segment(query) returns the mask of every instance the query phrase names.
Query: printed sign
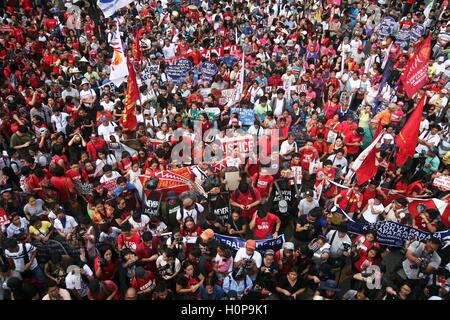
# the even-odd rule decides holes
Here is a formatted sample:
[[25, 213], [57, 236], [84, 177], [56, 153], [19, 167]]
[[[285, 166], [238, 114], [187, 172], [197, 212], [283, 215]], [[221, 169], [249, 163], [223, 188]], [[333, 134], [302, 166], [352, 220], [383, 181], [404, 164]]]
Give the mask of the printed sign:
[[203, 62], [200, 66], [200, 71], [202, 79], [211, 82], [218, 71], [218, 68], [216, 64], [212, 62], [206, 61], [208, 62]]
[[226, 89], [221, 91], [221, 96], [219, 100], [219, 104], [222, 105], [224, 105], [228, 103], [231, 99], [235, 97], [236, 93], [236, 89]]
[[421, 36], [422, 37], [425, 34], [426, 30], [426, 29], [423, 25], [419, 24], [414, 24], [410, 31], [410, 40], [414, 42], [417, 42]]
[[176, 82], [178, 82], [184, 79], [192, 68], [193, 66], [191, 61], [187, 59], [178, 59], [175, 64], [169, 65], [166, 70], [166, 73], [168, 77], [169, 81]]
[[394, 33], [397, 26], [397, 24], [393, 17], [386, 17], [381, 23], [378, 30], [378, 34], [379, 40], [383, 40], [388, 36], [393, 34]]
[[[201, 50], [196, 53], [201, 57], [205, 57], [206, 59], [210, 59], [212, 53], [215, 53], [218, 57], [222, 57], [225, 55], [225, 51], [229, 52], [231, 56], [236, 56], [234, 57], [240, 58], [242, 57], [242, 53], [240, 51], [238, 46], [236, 45], [228, 45], [230, 46], [211, 48], [212, 49]], [[165, 62], [170, 65], [176, 63], [177, 60], [181, 59], [185, 59], [189, 57], [189, 56], [193, 56], [195, 53], [191, 52], [186, 54], [171, 58], [167, 59], [165, 59]]]
[[239, 118], [241, 122], [244, 126], [249, 126], [253, 125], [255, 118], [253, 109], [235, 108], [231, 108], [231, 113], [235, 113], [239, 114]]
[[[256, 250], [263, 254], [267, 250], [271, 249], [275, 251], [275, 252], [281, 249], [284, 242], [285, 242], [284, 233], [276, 238], [272, 239], [262, 240], [256, 240]], [[215, 235], [215, 239], [220, 242], [226, 245], [236, 252], [240, 249], [245, 247], [245, 240], [238, 237], [234, 237], [216, 234]]]
[[10, 221], [8, 216], [3, 208], [0, 208], [0, 227], [5, 225], [9, 223], [10, 223]]
[[222, 140], [222, 145], [223, 151], [225, 156], [230, 156], [235, 148], [236, 147], [238, 148], [239, 152], [242, 156], [248, 155], [249, 153], [254, 151], [255, 145], [255, 141], [253, 136], [249, 135], [245, 135], [245, 136], [236, 137]]
[[402, 49], [407, 49], [409, 45], [409, 43], [411, 31], [407, 29], [401, 29], [397, 34], [395, 43], [402, 47]]
[[450, 190], [450, 177], [448, 176], [440, 176], [442, 177], [438, 177], [433, 180], [433, 186], [435, 186], [440, 189], [446, 191]]
[[154, 65], [150, 65], [148, 66], [141, 72], [140, 77], [142, 82], [146, 82], [150, 80], [153, 73], [158, 73], [159, 69], [159, 65], [157, 64]]

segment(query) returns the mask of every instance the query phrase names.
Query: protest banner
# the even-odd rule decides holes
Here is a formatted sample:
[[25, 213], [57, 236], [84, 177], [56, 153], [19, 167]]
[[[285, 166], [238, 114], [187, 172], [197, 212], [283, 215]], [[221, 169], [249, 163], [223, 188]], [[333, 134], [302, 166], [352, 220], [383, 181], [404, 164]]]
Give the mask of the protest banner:
[[421, 37], [425, 35], [426, 29], [423, 25], [415, 23], [411, 29], [410, 30], [410, 41], [414, 42], [414, 43], [418, 41], [420, 38]]
[[450, 190], [450, 177], [448, 176], [440, 176], [442, 177], [438, 177], [433, 180], [433, 186], [435, 186], [442, 190], [446, 191]]
[[379, 40], [385, 40], [387, 36], [392, 35], [395, 33], [397, 27], [397, 23], [394, 18], [390, 17], [387, 17], [380, 23], [378, 31], [378, 36]]
[[[262, 240], [256, 240], [256, 250], [261, 253], [263, 253], [270, 249], [274, 250], [275, 252], [281, 249], [283, 244], [285, 241], [284, 233], [276, 238], [272, 239]], [[240, 249], [245, 247], [245, 240], [238, 237], [234, 237], [217, 234], [215, 234], [215, 239], [220, 242], [226, 245], [236, 252]]]
[[212, 62], [206, 61], [200, 65], [200, 70], [201, 78], [207, 81], [211, 82], [218, 71], [218, 68], [216, 64]]
[[221, 91], [221, 96], [219, 100], [219, 104], [222, 105], [223, 105], [227, 104], [229, 100], [231, 100], [234, 96], [235, 98], [236, 93], [236, 89], [226, 89]]
[[157, 73], [158, 73], [159, 69], [159, 64], [156, 64], [152, 65], [148, 65], [140, 74], [140, 78], [142, 82], [146, 82], [150, 81], [152, 74]]
[[253, 109], [235, 108], [231, 108], [231, 113], [235, 113], [239, 114], [239, 118], [241, 122], [244, 126], [250, 126], [254, 124], [255, 118], [254, 110]]
[[238, 45], [229, 45], [229, 46], [210, 48], [211, 49], [200, 50], [196, 53], [192, 52], [182, 55], [167, 59], [165, 59], [166, 64], [170, 65], [174, 64], [180, 59], [186, 59], [191, 56], [191, 57], [195, 54], [208, 60], [211, 58], [211, 54], [214, 53], [219, 57], [223, 57], [225, 55], [225, 51], [229, 52], [231, 56], [234, 56], [241, 59], [242, 55]]
[[396, 38], [396, 42], [395, 43], [399, 45], [403, 49], [407, 49], [409, 45], [411, 31], [407, 29], [403, 29], [398, 31]]
[[216, 112], [212, 111], [200, 110], [191, 110], [191, 112], [192, 120], [196, 121], [199, 120], [201, 114], [206, 113], [210, 121], [215, 121], [216, 116]]
[[111, 94], [114, 94], [115, 93], [115, 89], [116, 87], [113, 82], [108, 82], [100, 86], [99, 87], [100, 91], [100, 95], [102, 95], [104, 91], [105, 86], [106, 87], [109, 87]]
[[230, 156], [235, 147], [239, 148], [239, 153], [243, 156], [248, 155], [249, 153], [254, 151], [255, 145], [254, 137], [251, 135], [242, 135], [244, 136], [232, 137], [234, 138], [229, 138], [222, 140], [222, 147], [224, 154], [225, 157]]
[[188, 73], [192, 68], [193, 66], [191, 61], [187, 59], [178, 59], [175, 64], [169, 65], [166, 69], [166, 73], [169, 81], [173, 82], [177, 82], [181, 81], [185, 79]]
[[349, 221], [348, 226], [348, 232], [356, 234], [363, 234], [370, 230], [375, 230], [377, 234], [377, 241], [382, 245], [399, 247], [403, 247], [406, 241], [425, 241], [429, 239], [433, 236], [439, 239], [443, 239], [450, 236], [450, 230], [441, 232], [431, 233], [422, 231], [406, 225], [404, 225], [390, 221], [381, 221], [374, 224], [364, 223], [360, 223]]

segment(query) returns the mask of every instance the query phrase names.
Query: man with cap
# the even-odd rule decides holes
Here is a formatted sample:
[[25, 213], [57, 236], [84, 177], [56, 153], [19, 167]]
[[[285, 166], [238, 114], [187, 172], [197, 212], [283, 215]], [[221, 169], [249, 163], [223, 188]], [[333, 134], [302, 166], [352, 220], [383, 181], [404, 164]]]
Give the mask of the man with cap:
[[108, 142], [110, 141], [110, 136], [114, 134], [115, 132], [115, 128], [118, 125], [113, 122], [109, 121], [108, 117], [105, 115], [103, 115], [100, 120], [101, 120], [101, 124], [98, 127], [97, 131], [99, 136], [103, 137], [104, 140]]
[[215, 234], [215, 232], [211, 229], [207, 229], [202, 232], [202, 234], [197, 239], [195, 245], [197, 247], [201, 250], [202, 255], [206, 255], [211, 257], [215, 257], [216, 256], [218, 243], [216, 239], [214, 238]]
[[279, 230], [281, 226], [281, 221], [279, 217], [274, 214], [269, 212], [269, 203], [265, 203], [260, 205], [258, 210], [254, 214], [252, 219], [249, 225], [250, 230], [254, 231], [254, 238], [258, 240], [263, 240], [278, 237]]
[[176, 215], [176, 219], [182, 224], [184, 220], [188, 217], [192, 217], [194, 221], [195, 225], [196, 224], [198, 223], [199, 215], [201, 215], [204, 211], [204, 207], [200, 204], [196, 203], [196, 198], [193, 194], [189, 193], [186, 193], [179, 196], [182, 200], [182, 205], [179, 210], [178, 210]]
[[341, 291], [336, 281], [331, 279], [330, 279], [323, 281], [320, 283], [319, 290], [317, 290], [314, 294], [313, 300], [332, 300], [336, 299], [337, 293]]
[[312, 210], [315, 208], [319, 207], [319, 202], [315, 199], [314, 198], [314, 193], [311, 189], [305, 193], [305, 198], [304, 198], [299, 202], [298, 209], [298, 214], [299, 218], [302, 215], [306, 215]]
[[275, 255], [275, 261], [278, 265], [279, 271], [282, 275], [287, 275], [292, 268], [297, 264], [298, 256], [295, 256], [294, 253], [295, 248], [294, 243], [290, 242], [285, 242], [283, 245], [282, 249], [278, 250]]
[[88, 292], [88, 288], [87, 284], [84, 279], [87, 279], [89, 282], [95, 278], [93, 272], [89, 266], [83, 262], [81, 262], [77, 265], [71, 265], [67, 267], [67, 274], [65, 280], [66, 288], [72, 293], [76, 300], [88, 300], [87, 294]]
[[[439, 154], [439, 150], [437, 147], [433, 146], [433, 147], [429, 148], [427, 152], [424, 160], [420, 164], [418, 167], [419, 171], [416, 173], [415, 178], [416, 180], [421, 178], [426, 175], [431, 175], [437, 171], [439, 167], [440, 163]], [[415, 158], [419, 157], [420, 155], [419, 154], [415, 154]]]
[[161, 213], [163, 221], [164, 221], [169, 228], [171, 230], [176, 227], [180, 227], [176, 217], [177, 211], [181, 209], [181, 204], [175, 191], [169, 191], [166, 195], [166, 201], [162, 203], [161, 209]]
[[94, 103], [97, 98], [97, 96], [94, 90], [90, 88], [89, 87], [89, 82], [87, 79], [83, 79], [81, 83], [80, 98], [80, 104], [87, 108], [92, 108], [92, 107]]
[[244, 248], [240, 248], [237, 252], [235, 256], [234, 263], [234, 268], [237, 269], [241, 267], [245, 268], [247, 273], [253, 281], [254, 279], [255, 281], [258, 270], [261, 266], [262, 262], [262, 257], [260, 253], [256, 249], [256, 241], [251, 239], [247, 240]]
[[318, 236], [321, 229], [319, 219], [321, 214], [322, 208], [318, 207], [313, 209], [306, 215], [302, 215], [297, 219], [295, 228], [294, 237], [297, 242], [304, 243], [310, 241], [314, 238]]

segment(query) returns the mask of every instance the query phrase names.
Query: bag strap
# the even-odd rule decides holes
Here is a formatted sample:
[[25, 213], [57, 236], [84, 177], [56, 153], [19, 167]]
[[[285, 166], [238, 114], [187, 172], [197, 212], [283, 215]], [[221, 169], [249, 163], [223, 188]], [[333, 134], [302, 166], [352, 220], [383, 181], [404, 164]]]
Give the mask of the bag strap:
[[335, 237], [338, 232], [336, 229], [335, 232], [334, 232], [330, 241], [330, 248], [331, 248], [335, 239]]
[[29, 258], [27, 249], [26, 248], [26, 244], [24, 243], [22, 243], [22, 248], [24, 256], [23, 258], [24, 260], [24, 264], [26, 264], [30, 262], [30, 258]]

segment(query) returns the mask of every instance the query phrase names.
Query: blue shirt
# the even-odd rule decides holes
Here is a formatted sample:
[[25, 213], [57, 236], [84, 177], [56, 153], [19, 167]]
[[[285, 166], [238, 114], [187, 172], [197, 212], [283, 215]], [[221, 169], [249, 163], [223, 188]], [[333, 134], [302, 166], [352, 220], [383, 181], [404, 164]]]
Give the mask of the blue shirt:
[[230, 291], [236, 291], [238, 295], [238, 296], [242, 296], [246, 288], [251, 289], [253, 285], [253, 283], [251, 279], [247, 274], [246, 276], [246, 280], [244, 281], [240, 281], [239, 284], [233, 279], [231, 275], [228, 275], [224, 280], [223, 285], [223, 289], [226, 294]]

